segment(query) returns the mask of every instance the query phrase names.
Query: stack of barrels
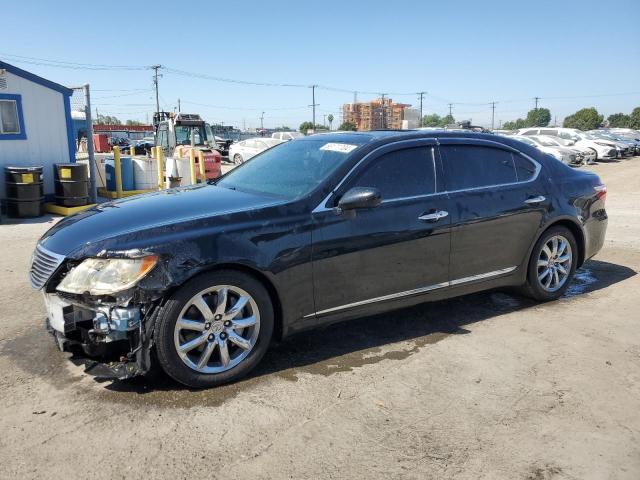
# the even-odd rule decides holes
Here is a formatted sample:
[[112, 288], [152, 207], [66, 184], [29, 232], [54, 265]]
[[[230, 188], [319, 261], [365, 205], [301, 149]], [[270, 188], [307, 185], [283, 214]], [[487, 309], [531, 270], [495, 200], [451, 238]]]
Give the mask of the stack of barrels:
[[87, 165], [76, 163], [59, 163], [54, 165], [54, 174], [55, 188], [56, 204], [65, 207], [75, 207], [87, 205], [89, 201], [89, 182]]
[[[7, 216], [17, 218], [37, 217], [44, 214], [44, 199], [43, 166], [8, 166], [4, 168]], [[53, 164], [56, 204], [65, 207], [75, 207], [87, 205], [89, 201], [89, 186], [88, 169], [86, 164], [70, 163]]]
[[4, 168], [5, 178], [5, 184], [7, 215], [14, 218], [35, 217], [43, 215], [44, 209], [43, 166], [30, 166], [26, 167], [16, 166], [8, 166]]

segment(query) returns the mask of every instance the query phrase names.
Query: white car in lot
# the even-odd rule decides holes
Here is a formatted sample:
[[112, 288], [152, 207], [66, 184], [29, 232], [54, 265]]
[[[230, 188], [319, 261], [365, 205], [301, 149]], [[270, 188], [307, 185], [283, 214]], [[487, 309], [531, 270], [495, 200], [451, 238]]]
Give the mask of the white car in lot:
[[286, 131], [284, 132], [277, 132], [273, 133], [271, 137], [275, 139], [277, 139], [285, 141], [294, 140], [292, 139], [300, 138], [304, 136], [302, 133], [293, 131]]
[[580, 130], [570, 128], [550, 127], [533, 127], [518, 130], [518, 135], [543, 135], [552, 136], [574, 141], [577, 147], [582, 147], [591, 149], [596, 155], [595, 160], [609, 159], [613, 159], [618, 157], [620, 153], [614, 142], [601, 139]]
[[548, 140], [544, 136], [522, 135], [517, 135], [510, 137], [516, 140], [521, 141], [535, 147], [539, 150], [552, 156], [567, 165], [576, 166], [582, 164], [582, 156], [578, 156], [578, 152], [559, 145], [555, 142]]
[[583, 163], [590, 164], [594, 164], [596, 157], [596, 153], [591, 149], [587, 147], [576, 145], [576, 141], [559, 137], [539, 135], [537, 138], [544, 139], [548, 142], [550, 142], [558, 146], [568, 148], [577, 152], [583, 159]]
[[236, 164], [240, 164], [256, 155], [285, 141], [280, 139], [258, 137], [244, 140], [231, 145], [229, 151], [229, 159]]

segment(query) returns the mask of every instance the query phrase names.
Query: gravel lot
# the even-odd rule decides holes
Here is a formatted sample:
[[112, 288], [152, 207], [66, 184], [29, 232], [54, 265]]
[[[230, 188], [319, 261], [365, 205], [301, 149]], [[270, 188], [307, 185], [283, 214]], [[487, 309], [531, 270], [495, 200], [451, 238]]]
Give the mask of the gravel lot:
[[478, 294], [345, 323], [294, 337], [274, 348], [251, 378], [234, 385], [207, 391], [190, 391], [166, 379], [98, 383], [55, 347], [43, 326], [44, 308], [40, 294], [31, 290], [25, 278], [35, 240], [56, 220], [49, 217], [12, 224], [6, 217], [0, 227], [2, 294], [0, 298], [0, 370], [0, 478], [290, 478], [639, 479], [640, 466], [640, 275], [640, 157], [626, 160], [587, 167], [598, 173], [608, 186], [609, 230], [605, 248], [582, 268], [568, 295], [560, 301], [541, 305], [501, 292]]

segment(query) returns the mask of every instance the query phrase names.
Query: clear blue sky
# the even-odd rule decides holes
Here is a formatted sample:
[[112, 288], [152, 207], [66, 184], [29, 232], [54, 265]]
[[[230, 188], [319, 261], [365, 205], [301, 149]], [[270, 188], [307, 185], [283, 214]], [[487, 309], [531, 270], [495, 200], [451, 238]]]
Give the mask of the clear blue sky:
[[[640, 104], [640, 4], [639, 0], [613, 1], [406, 1], [219, 2], [207, 1], [56, 2], [42, 1], [8, 2], [3, 9], [1, 59], [68, 86], [90, 82], [95, 103], [101, 113], [142, 120], [155, 109], [150, 70], [125, 71], [73, 69], [23, 63], [8, 54], [78, 63], [145, 66], [157, 63], [180, 70], [249, 81], [311, 85], [318, 84], [351, 90], [400, 93], [426, 91], [425, 112], [447, 113], [447, 102], [454, 102], [453, 116], [487, 125], [490, 121], [489, 101], [497, 101], [496, 122], [516, 119], [533, 106], [533, 96], [542, 97], [540, 103], [559, 119], [583, 106], [593, 106], [606, 115], [621, 111], [627, 113]], [[256, 127], [261, 111], [265, 110], [265, 126], [296, 126], [311, 118], [311, 89], [239, 85], [176, 75], [165, 71], [160, 81], [161, 107], [172, 110], [180, 97], [183, 111], [201, 113], [207, 120]], [[323, 114], [333, 113], [338, 122], [340, 105], [353, 99], [353, 94], [319, 89], [316, 97], [319, 123]], [[417, 105], [416, 95], [390, 95], [394, 100]], [[359, 94], [361, 100], [375, 95]]]

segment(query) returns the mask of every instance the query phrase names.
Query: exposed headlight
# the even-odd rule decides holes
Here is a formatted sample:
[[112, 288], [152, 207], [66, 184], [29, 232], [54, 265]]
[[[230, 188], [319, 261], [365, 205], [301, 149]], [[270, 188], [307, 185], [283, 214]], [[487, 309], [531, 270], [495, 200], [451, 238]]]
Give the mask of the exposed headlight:
[[140, 280], [154, 267], [158, 260], [157, 256], [151, 255], [134, 259], [112, 259], [90, 258], [85, 260], [69, 272], [56, 289], [63, 292], [79, 294], [89, 293], [91, 295], [108, 295], [131, 288]]

